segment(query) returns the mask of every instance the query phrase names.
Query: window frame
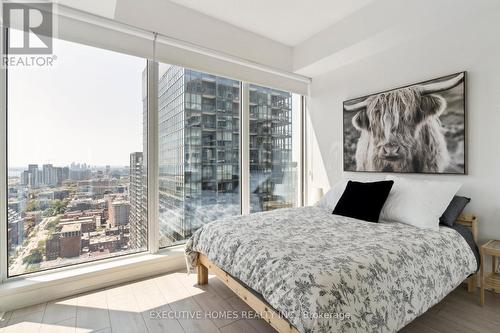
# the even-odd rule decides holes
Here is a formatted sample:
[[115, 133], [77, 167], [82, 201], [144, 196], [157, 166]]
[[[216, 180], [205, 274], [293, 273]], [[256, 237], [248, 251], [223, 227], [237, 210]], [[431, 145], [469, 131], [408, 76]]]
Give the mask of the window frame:
[[[7, 115], [6, 108], [7, 102], [6, 97], [7, 85], [7, 70], [0, 62], [0, 135], [2, 144], [0, 146], [0, 284], [3, 284], [7, 279], [8, 251], [7, 252], [8, 236], [7, 231], [8, 227], [7, 210], [7, 185], [8, 187], [7, 178], [8, 171], [7, 162]], [[7, 29], [1, 26], [0, 37], [0, 56], [3, 57], [6, 49], [7, 41]], [[3, 12], [0, 8], [0, 14]]]
[[[47, 275], [47, 276], [87, 267], [99, 267], [108, 263], [115, 263], [126, 262], [128, 258], [146, 258], [150, 255], [170, 255], [184, 245], [179, 245], [163, 248], [159, 247], [160, 229], [158, 217], [159, 213], [159, 171], [158, 158], [159, 154], [158, 129], [158, 85], [159, 61], [147, 59], [147, 99], [148, 103], [147, 128], [147, 205], [148, 247], [146, 251], [107, 258], [13, 276], [8, 276], [8, 242], [7, 196], [8, 178], [7, 145], [7, 123], [7, 95], [8, 73], [7, 68], [0, 66], [0, 135], [3, 140], [0, 148], [0, 286], [5, 283], [19, 281]], [[240, 214], [245, 215], [250, 214], [250, 135], [250, 97], [249, 88], [252, 83], [240, 80], [239, 124], [240, 128], [239, 140], [240, 202]], [[300, 94], [300, 113], [298, 117], [300, 121], [300, 142], [298, 189], [299, 193], [297, 206], [303, 206], [307, 201], [306, 170], [307, 166], [306, 155], [306, 96]], [[0, 55], [2, 55], [7, 42], [6, 37], [6, 29], [2, 27], [3, 31], [0, 35]]]

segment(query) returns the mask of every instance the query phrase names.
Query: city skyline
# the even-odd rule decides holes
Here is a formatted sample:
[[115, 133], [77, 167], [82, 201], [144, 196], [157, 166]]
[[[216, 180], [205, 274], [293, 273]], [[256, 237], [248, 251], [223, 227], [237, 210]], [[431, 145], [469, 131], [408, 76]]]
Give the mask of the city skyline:
[[[35, 164], [41, 166], [49, 164], [51, 164], [55, 167], [71, 167], [71, 164], [78, 164], [82, 165], [86, 163], [87, 167], [94, 169], [97, 168], [101, 168], [105, 169], [108, 166], [112, 168], [128, 168], [129, 166], [129, 162], [126, 163], [122, 165], [112, 165], [108, 164], [98, 165], [92, 165], [88, 163], [79, 161], [73, 161], [67, 164], [62, 164], [50, 162], [45, 163], [33, 161], [31, 162], [30, 162], [25, 165], [13, 166], [9, 165], [9, 170], [17, 170], [22, 169], [28, 166], [28, 165]], [[129, 155], [130, 157], [130, 152]]]
[[[41, 164], [31, 163], [19, 169], [18, 173], [12, 175], [9, 181], [8, 202], [8, 228], [9, 274], [11, 276], [114, 256], [143, 251], [146, 245], [145, 233], [147, 229], [144, 218], [138, 218], [137, 213], [132, 220], [131, 203], [140, 189], [135, 188], [131, 198], [129, 187], [134, 174], [142, 182], [142, 167], [133, 172], [132, 165], [115, 169], [110, 166], [96, 167], [79, 162], [74, 162], [67, 165]], [[142, 156], [142, 151], [129, 154]]]

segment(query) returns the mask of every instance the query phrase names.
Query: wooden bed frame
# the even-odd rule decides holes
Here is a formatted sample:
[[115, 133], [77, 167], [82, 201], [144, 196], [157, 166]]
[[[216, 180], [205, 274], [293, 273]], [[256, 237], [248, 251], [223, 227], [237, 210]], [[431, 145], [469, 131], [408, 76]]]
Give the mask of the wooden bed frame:
[[[226, 272], [217, 266], [212, 262], [202, 253], [198, 253], [197, 282], [200, 286], [208, 283], [208, 278], [209, 272], [216, 276], [239, 297], [255, 311], [275, 329], [281, 333], [299, 333], [299, 331], [272, 307], [241, 283]], [[478, 232], [477, 227], [477, 219], [475, 215], [469, 214], [463, 214], [457, 219], [456, 223], [463, 225], [471, 229], [475, 243], [477, 243]], [[473, 274], [466, 280], [468, 292], [475, 292], [477, 285], [477, 274]]]
[[[459, 218], [457, 219], [456, 223], [468, 227], [471, 231], [473, 235], [473, 238], [476, 244], [478, 244], [478, 236], [477, 217], [472, 214], [461, 214]], [[468, 292], [473, 293], [476, 291], [477, 285], [477, 273], [472, 275], [466, 280]]]

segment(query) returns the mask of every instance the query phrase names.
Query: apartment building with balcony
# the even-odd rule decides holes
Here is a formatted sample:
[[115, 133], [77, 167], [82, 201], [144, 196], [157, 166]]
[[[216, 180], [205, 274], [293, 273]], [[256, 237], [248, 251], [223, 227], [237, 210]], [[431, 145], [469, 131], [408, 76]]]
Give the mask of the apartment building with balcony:
[[[240, 214], [240, 156], [239, 152], [240, 136], [240, 81], [233, 80], [176, 66], [169, 66], [161, 75], [159, 81], [159, 169], [160, 227], [163, 235], [162, 244], [167, 245], [184, 240], [205, 222], [212, 220], [214, 215], [223, 216]], [[291, 105], [292, 93], [256, 86], [250, 86], [250, 163], [252, 204], [256, 211], [263, 210], [264, 204], [278, 199], [273, 190], [282, 184], [285, 176], [292, 172], [296, 172], [296, 164], [292, 163], [291, 148], [292, 134]], [[292, 182], [285, 186], [296, 186]]]

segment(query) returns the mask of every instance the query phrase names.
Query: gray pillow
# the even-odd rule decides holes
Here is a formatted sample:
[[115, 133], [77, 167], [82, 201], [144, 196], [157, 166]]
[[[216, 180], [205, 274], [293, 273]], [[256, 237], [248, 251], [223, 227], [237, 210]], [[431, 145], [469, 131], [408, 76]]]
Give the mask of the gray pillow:
[[443, 224], [452, 227], [454, 223], [460, 215], [464, 209], [466, 205], [470, 202], [470, 198], [458, 196], [454, 196], [454, 197], [440, 219], [440, 224]]

